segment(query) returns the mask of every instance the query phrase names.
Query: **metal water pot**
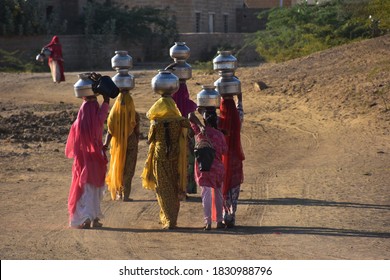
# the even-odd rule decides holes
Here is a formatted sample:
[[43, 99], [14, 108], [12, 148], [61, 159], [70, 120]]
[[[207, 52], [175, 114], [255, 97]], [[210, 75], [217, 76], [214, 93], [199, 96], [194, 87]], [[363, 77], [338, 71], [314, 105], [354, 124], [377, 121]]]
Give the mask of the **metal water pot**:
[[40, 62], [43, 62], [45, 57], [44, 55], [40, 53], [40, 55], [39, 53], [36, 57], [36, 60]]
[[218, 56], [213, 59], [213, 69], [217, 71], [232, 71], [234, 72], [237, 68], [237, 60], [231, 53], [231, 51], [218, 51]]
[[112, 67], [114, 70], [123, 69], [131, 69], [133, 66], [133, 62], [132, 58], [128, 53], [127, 51], [121, 50], [119, 51], [115, 51], [115, 53], [116, 55], [111, 58], [111, 63]]
[[174, 71], [173, 73], [181, 80], [187, 80], [192, 78], [192, 68], [190, 64], [189, 64], [184, 60], [176, 60], [176, 65], [172, 68]]
[[218, 79], [218, 80], [214, 82], [214, 84], [217, 88], [217, 90], [221, 96], [226, 96], [226, 95], [230, 96], [237, 95], [241, 93], [241, 84], [240, 80], [236, 77], [235, 77], [233, 72], [228, 72], [223, 74], [223, 76]]
[[116, 71], [118, 72], [112, 79], [116, 86], [121, 90], [130, 90], [134, 88], [135, 84], [135, 80], [133, 75], [129, 74], [128, 69], [120, 69]]
[[169, 52], [172, 59], [173, 58], [176, 62], [176, 59], [181, 60], [185, 60], [189, 58], [190, 56], [190, 49], [186, 44], [185, 42], [175, 42], [175, 45], [171, 47]]
[[52, 53], [50, 49], [46, 48], [43, 48], [41, 52], [45, 57], [49, 57], [51, 54]]
[[90, 78], [91, 74], [90, 72], [85, 72], [87, 73], [82, 73], [78, 74], [79, 80], [74, 84], [74, 88], [75, 96], [79, 98], [90, 96], [98, 95], [99, 94], [95, 94], [92, 88], [94, 81]]
[[219, 108], [221, 96], [220, 95], [215, 89], [217, 87], [210, 85], [203, 85], [201, 90], [197, 95], [197, 106], [200, 107], [214, 107]]
[[169, 95], [175, 93], [179, 88], [179, 78], [175, 75], [169, 70], [158, 70], [158, 74], [152, 78], [151, 82], [152, 88], [153, 89], [155, 93], [162, 95]]

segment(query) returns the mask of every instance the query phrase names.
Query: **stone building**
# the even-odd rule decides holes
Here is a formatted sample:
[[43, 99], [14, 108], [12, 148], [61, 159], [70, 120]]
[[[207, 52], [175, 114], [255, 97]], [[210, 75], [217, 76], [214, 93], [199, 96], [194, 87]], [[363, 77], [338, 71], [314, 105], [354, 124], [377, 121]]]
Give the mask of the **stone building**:
[[[191, 1], [177, 0], [114, 0], [110, 2], [115, 2], [125, 8], [130, 9], [134, 7], [146, 7], [146, 6], [163, 9], [167, 8], [170, 14], [176, 21], [179, 33], [229, 33], [237, 31], [236, 20], [236, 9], [244, 7], [244, 0], [195, 0]], [[52, 13], [57, 12], [61, 20], [66, 20], [71, 28], [74, 27], [76, 18], [75, 15], [80, 16], [83, 12], [83, 8], [89, 0], [69, 0], [65, 1], [57, 0], [39, 0], [45, 6], [47, 17]], [[101, 2], [108, 0], [94, 0]]]
[[[256, 18], [259, 11], [276, 7], [289, 7], [303, 1], [307, 1], [310, 4], [323, 0], [110, 0], [94, 0], [97, 2], [114, 2], [120, 5], [124, 8], [130, 9], [136, 7], [151, 7], [164, 9], [168, 9], [171, 16], [175, 19], [179, 33], [218, 33], [253, 32], [260, 29], [265, 25]], [[46, 11], [46, 16], [56, 13], [62, 21], [66, 20], [68, 25], [68, 31], [73, 34], [78, 32], [77, 19], [83, 12], [83, 7], [91, 0], [69, 0], [65, 1], [57, 0], [38, 0]]]
[[236, 32], [236, 9], [242, 8], [244, 4], [244, 0], [196, 0], [192, 1], [174, 0], [117, 0], [117, 2], [122, 4], [127, 8], [150, 6], [156, 8], [168, 8], [172, 16], [176, 19], [177, 27], [180, 33], [213, 33], [217, 32], [224, 33]]
[[[171, 12], [171, 16], [176, 18], [179, 34], [178, 41], [184, 41], [191, 49], [191, 56], [188, 62], [207, 61], [221, 47], [228, 47], [240, 50], [237, 56], [241, 63], [252, 63], [258, 61], [259, 57], [253, 47], [245, 45], [246, 33], [254, 32], [265, 27], [265, 22], [261, 22], [257, 17], [259, 11], [276, 7], [293, 5], [302, 0], [159, 0], [113, 0], [129, 9], [136, 6], [151, 6], [157, 8], [168, 8]], [[67, 20], [69, 33], [61, 36], [66, 66], [66, 71], [88, 71], [92, 69], [110, 69], [109, 62], [114, 50], [124, 49], [129, 51], [133, 58], [135, 64], [143, 64], [159, 62], [170, 63], [169, 46], [158, 46], [148, 42], [141, 44], [119, 40], [106, 40], [101, 35], [88, 38], [80, 32], [77, 21], [82, 14], [85, 6], [89, 0], [40, 0], [36, 9], [45, 10], [47, 18], [55, 14], [61, 21]], [[48, 35], [20, 37], [14, 36], [0, 39], [0, 48], [9, 51], [18, 50], [34, 58], [41, 48], [51, 40], [52, 35]], [[150, 53], [151, 46], [163, 54], [156, 60]], [[102, 2], [107, 0], [93, 0]]]

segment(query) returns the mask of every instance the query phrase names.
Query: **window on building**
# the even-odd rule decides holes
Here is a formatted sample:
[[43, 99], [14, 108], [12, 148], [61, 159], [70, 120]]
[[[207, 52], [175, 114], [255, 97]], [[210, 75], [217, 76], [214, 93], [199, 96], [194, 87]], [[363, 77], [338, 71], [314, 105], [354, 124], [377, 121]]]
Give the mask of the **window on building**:
[[227, 33], [229, 32], [228, 23], [228, 15], [226, 14], [223, 15], [223, 20], [224, 32]]
[[209, 13], [209, 33], [214, 33], [215, 21], [215, 14], [213, 13]]
[[195, 15], [195, 32], [199, 33], [200, 32], [201, 32], [200, 24], [201, 18], [201, 14], [200, 12], [196, 12]]

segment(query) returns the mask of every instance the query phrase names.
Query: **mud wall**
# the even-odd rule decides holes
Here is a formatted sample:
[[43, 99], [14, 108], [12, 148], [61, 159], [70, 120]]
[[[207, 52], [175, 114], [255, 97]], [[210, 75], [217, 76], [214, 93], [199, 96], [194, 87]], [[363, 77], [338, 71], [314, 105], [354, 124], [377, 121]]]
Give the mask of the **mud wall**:
[[[82, 35], [64, 35], [59, 36], [63, 49], [63, 53], [65, 64], [65, 71], [79, 71], [94, 68], [98, 70], [109, 70], [111, 65], [107, 62], [115, 55], [114, 50], [127, 50], [132, 57], [135, 65], [144, 63], [157, 62], [171, 62], [172, 60], [169, 56], [169, 47], [162, 47], [159, 38], [155, 38], [151, 41], [142, 43], [127, 42], [110, 36], [96, 36], [86, 37]], [[180, 34], [178, 40], [186, 42], [191, 50], [191, 55], [188, 62], [192, 63], [199, 60], [211, 59], [216, 54], [216, 50], [220, 47], [235, 49], [239, 49], [245, 45], [245, 34], [241, 33], [188, 33], [184, 34]], [[0, 49], [8, 51], [17, 51], [16, 55], [26, 57], [30, 57], [33, 61], [43, 46], [49, 43], [52, 36], [27, 36], [21, 37], [18, 36], [14, 37], [0, 37]], [[253, 61], [258, 59], [258, 56], [253, 49], [248, 48], [240, 52], [240, 58], [241, 62]]]

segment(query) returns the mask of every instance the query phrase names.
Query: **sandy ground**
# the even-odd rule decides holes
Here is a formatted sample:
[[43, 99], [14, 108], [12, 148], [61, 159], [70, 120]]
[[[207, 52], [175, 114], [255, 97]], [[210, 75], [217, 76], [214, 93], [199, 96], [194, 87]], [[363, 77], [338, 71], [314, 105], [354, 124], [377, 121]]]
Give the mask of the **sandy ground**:
[[[101, 205], [105, 216], [103, 229], [77, 230], [68, 228], [67, 197], [71, 179], [72, 161], [64, 156], [64, 147], [69, 128], [82, 101], [74, 97], [73, 85], [77, 80], [77, 73], [66, 72], [67, 81], [58, 85], [52, 83], [49, 73], [0, 73], [0, 259], [100, 259], [104, 260], [121, 259], [147, 260], [196, 259], [342, 260], [377, 260], [390, 259], [390, 37], [387, 36], [337, 48], [280, 64], [268, 64], [257, 67], [240, 67], [236, 73], [242, 83], [245, 117], [242, 133], [242, 140], [246, 158], [244, 165], [245, 180], [242, 186], [238, 209], [237, 226], [228, 230], [204, 232], [200, 194], [191, 195], [188, 201], [181, 203], [177, 230], [163, 231], [158, 223], [158, 206], [153, 193], [143, 189], [139, 178], [147, 153], [147, 145], [144, 136], [140, 142], [136, 175], [133, 182], [132, 202], [111, 201], [107, 193]], [[132, 94], [138, 111], [143, 114], [142, 131], [146, 136], [149, 123], [143, 115], [159, 97], [151, 91], [150, 81], [157, 71], [144, 71], [133, 69], [137, 85]], [[200, 84], [212, 84], [219, 76], [194, 70], [193, 77], [188, 83], [192, 98], [201, 90]], [[102, 74], [114, 75], [114, 71]]]

